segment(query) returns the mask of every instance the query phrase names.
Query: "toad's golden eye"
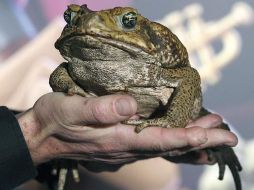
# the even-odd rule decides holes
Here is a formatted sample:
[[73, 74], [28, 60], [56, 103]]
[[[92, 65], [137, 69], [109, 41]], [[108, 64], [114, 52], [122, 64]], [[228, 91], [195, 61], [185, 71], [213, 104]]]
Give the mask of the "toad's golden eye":
[[121, 22], [124, 27], [128, 29], [131, 29], [135, 27], [137, 22], [137, 14], [134, 12], [129, 12], [125, 14], [122, 16]]

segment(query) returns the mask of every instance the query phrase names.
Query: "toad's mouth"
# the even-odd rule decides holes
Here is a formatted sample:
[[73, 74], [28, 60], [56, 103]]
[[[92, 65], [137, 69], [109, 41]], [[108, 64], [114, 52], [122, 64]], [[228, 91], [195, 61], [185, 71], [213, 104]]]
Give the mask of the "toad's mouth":
[[[78, 33], [74, 34], [70, 34], [58, 39], [55, 44], [55, 47], [60, 50], [64, 47], [70, 47], [68, 48], [75, 46], [80, 49], [82, 48], [87, 50], [91, 49], [98, 50], [104, 49], [106, 53], [107, 48], [113, 47], [114, 48], [122, 51], [128, 53], [129, 56], [136, 58], [141, 58], [144, 60], [148, 59], [150, 61], [146, 61], [144, 62], [155, 63], [155, 57], [144, 48], [140, 47], [137, 45], [120, 41], [106, 36], [100, 35], [95, 35], [83, 33]], [[96, 57], [93, 58], [96, 59]]]
[[108, 36], [103, 35], [99, 34], [89, 34], [81, 32], [79, 32], [74, 34], [72, 33], [68, 34], [61, 38], [61, 37], [56, 41], [55, 46], [58, 50], [60, 48], [61, 44], [64, 44], [65, 42], [66, 41], [75, 38], [88, 38], [96, 42], [100, 42], [114, 46], [120, 49], [127, 50], [131, 52], [139, 52], [143, 51], [149, 53], [147, 52], [149, 51], [144, 48], [140, 47], [136, 44], [133, 44], [120, 41], [115, 39]]
[[102, 36], [100, 36], [96, 38], [101, 41], [103, 43], [108, 44], [112, 46], [116, 47], [120, 49], [128, 52], [134, 55], [143, 54], [148, 54], [148, 52], [144, 49], [140, 47], [136, 46], [132, 45], [134, 44], [129, 44], [125, 42], [120, 41], [110, 38], [106, 38]]

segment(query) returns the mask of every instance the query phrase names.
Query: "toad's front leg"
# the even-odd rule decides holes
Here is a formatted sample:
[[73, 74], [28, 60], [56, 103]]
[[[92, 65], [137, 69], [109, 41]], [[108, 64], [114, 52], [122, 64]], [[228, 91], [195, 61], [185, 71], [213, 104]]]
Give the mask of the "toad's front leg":
[[86, 97], [91, 97], [92, 95], [87, 92], [75, 83], [73, 79], [71, 78], [69, 73], [68, 70], [68, 65], [69, 63], [64, 62], [57, 67], [50, 76], [49, 83], [54, 92], [64, 92], [68, 94], [68, 95], [72, 95], [77, 94]]

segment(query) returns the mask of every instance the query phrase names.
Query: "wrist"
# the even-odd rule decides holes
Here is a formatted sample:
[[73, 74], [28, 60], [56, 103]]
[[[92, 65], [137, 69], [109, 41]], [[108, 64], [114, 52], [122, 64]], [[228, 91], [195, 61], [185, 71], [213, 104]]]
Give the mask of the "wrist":
[[29, 109], [28, 111], [21, 113], [17, 115], [16, 116], [25, 140], [32, 159], [34, 164], [36, 165], [44, 162], [50, 159], [50, 146], [45, 145], [50, 142], [51, 133], [47, 126], [42, 126], [40, 122], [37, 118], [35, 114], [32, 109]]

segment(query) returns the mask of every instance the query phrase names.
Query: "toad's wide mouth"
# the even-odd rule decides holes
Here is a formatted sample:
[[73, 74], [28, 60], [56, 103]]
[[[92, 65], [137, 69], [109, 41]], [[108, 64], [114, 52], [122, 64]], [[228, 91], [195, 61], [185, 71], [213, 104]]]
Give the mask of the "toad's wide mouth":
[[87, 39], [89, 40], [84, 40], [85, 45], [86, 45], [91, 48], [93, 47], [99, 49], [100, 45], [105, 44], [115, 47], [129, 53], [130, 54], [137, 56], [141, 54], [149, 56], [149, 57], [153, 55], [153, 52], [152, 52], [147, 49], [143, 47], [141, 47], [136, 44], [128, 43], [121, 41], [115, 39], [108, 36], [101, 35], [95, 34], [89, 34], [80, 32], [80, 33], [73, 34], [73, 33], [70, 34], [58, 39], [55, 44], [55, 46], [59, 51], [63, 45], [66, 44], [67, 41], [71, 41], [72, 39], [79, 38]]
[[132, 59], [139, 63], [156, 65], [160, 67], [162, 65], [157, 61], [156, 56], [147, 52], [142, 48], [138, 46], [117, 40], [101, 35], [93, 35], [82, 33], [76, 33], [75, 35], [71, 34], [62, 38], [60, 38], [56, 41], [55, 46], [60, 52], [63, 57], [68, 61], [73, 60], [75, 58], [79, 59], [79, 61], [121, 61], [126, 62]]
[[113, 39], [102, 37], [98, 37], [99, 40], [104, 43], [116, 47], [125, 51], [129, 51], [127, 52], [132, 53], [135, 55], [142, 53], [143, 54], [148, 54], [148, 52], [143, 48], [136, 46], [132, 44], [129, 44], [125, 42], [120, 41]]

